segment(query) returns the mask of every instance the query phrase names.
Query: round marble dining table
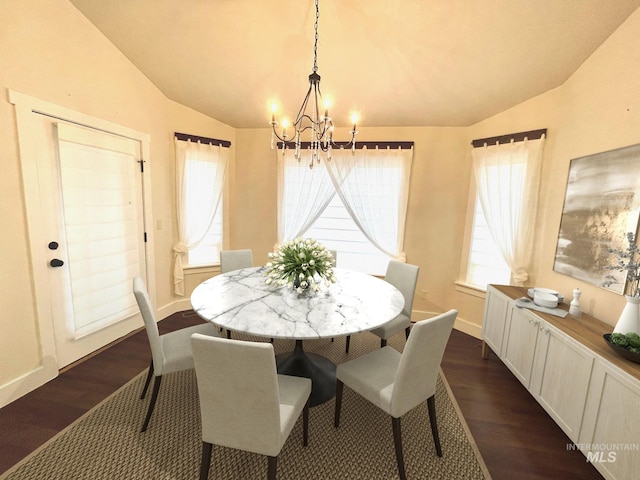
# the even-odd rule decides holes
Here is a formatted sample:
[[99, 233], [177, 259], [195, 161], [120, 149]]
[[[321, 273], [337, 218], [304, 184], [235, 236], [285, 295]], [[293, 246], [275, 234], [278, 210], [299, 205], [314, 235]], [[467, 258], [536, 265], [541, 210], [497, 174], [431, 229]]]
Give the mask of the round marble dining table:
[[200, 317], [225, 329], [268, 338], [296, 339], [294, 351], [276, 356], [278, 372], [311, 378], [312, 384], [311, 405], [317, 405], [331, 399], [335, 393], [335, 365], [324, 356], [303, 351], [303, 340], [340, 337], [373, 329], [391, 320], [399, 314], [404, 306], [404, 298], [401, 292], [388, 282], [367, 274], [338, 268], [334, 269], [336, 282], [315, 292], [309, 291], [300, 293], [285, 286], [279, 287], [265, 284], [264, 267], [254, 267], [232, 271], [210, 278], [196, 287], [191, 296], [191, 303], [194, 310]]

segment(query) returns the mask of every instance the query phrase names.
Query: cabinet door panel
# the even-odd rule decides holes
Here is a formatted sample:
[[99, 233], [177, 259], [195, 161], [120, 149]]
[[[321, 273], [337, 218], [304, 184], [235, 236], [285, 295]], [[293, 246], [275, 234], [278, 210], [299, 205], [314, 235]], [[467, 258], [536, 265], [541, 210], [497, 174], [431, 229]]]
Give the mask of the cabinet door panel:
[[498, 293], [490, 287], [488, 287], [485, 303], [485, 311], [482, 331], [483, 339], [490, 348], [500, 357], [502, 352], [503, 337], [504, 333], [509, 300]]
[[541, 323], [540, 346], [536, 354], [536, 361], [534, 379], [532, 386], [532, 393], [546, 410], [573, 441], [578, 441], [594, 359], [591, 352], [543, 322]]
[[[640, 429], [640, 387], [637, 382], [630, 381], [626, 375], [621, 375], [612, 368], [601, 364], [598, 369], [603, 372], [596, 388], [591, 389], [589, 401], [590, 405], [587, 413], [591, 418], [589, 431], [582, 435], [580, 440], [581, 444], [590, 449], [591, 460], [596, 468], [607, 478], [624, 479], [636, 478], [640, 469]], [[597, 446], [597, 451], [592, 451]]]
[[514, 306], [511, 306], [509, 319], [505, 343], [504, 363], [521, 382], [525, 387], [529, 387], [538, 332], [539, 319], [525, 311], [521, 310]]

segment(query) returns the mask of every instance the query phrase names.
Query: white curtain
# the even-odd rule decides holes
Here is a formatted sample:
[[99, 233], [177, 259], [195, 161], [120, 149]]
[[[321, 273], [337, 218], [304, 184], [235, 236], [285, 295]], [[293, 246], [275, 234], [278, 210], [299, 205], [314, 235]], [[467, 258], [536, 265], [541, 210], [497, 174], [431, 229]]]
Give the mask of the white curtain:
[[173, 247], [174, 255], [174, 290], [177, 295], [184, 295], [184, 277], [183, 266], [185, 257], [190, 249], [196, 247], [205, 236], [212, 223], [221, 200], [223, 191], [224, 180], [228, 166], [229, 148], [215, 145], [204, 144], [199, 142], [183, 141], [175, 139], [176, 153], [176, 195], [179, 242]]
[[280, 243], [303, 235], [318, 218], [335, 195], [335, 188], [324, 167], [326, 160], [310, 169], [307, 161], [303, 160], [299, 162], [295, 159], [292, 151], [288, 151], [283, 159], [281, 151], [276, 150], [278, 170], [278, 242]]
[[473, 166], [480, 202], [491, 234], [511, 271], [512, 283], [520, 286], [525, 284], [529, 277], [528, 270], [532, 253], [535, 222], [536, 218], [544, 137], [540, 139], [484, 146], [472, 149]]
[[413, 149], [367, 149], [366, 147], [353, 152], [349, 149], [334, 149], [331, 161], [324, 161], [336, 191], [352, 218], [370, 242], [386, 255], [403, 262], [407, 258], [403, 251], [406, 214]]
[[371, 243], [388, 256], [403, 261], [407, 258], [403, 252], [404, 232], [413, 149], [371, 149], [363, 148], [353, 152], [349, 149], [333, 149], [331, 160], [327, 160], [325, 154], [321, 155], [321, 162], [310, 169], [306, 160], [298, 162], [291, 151], [284, 158], [278, 151], [278, 243], [303, 235], [319, 217], [337, 193], [356, 224]]

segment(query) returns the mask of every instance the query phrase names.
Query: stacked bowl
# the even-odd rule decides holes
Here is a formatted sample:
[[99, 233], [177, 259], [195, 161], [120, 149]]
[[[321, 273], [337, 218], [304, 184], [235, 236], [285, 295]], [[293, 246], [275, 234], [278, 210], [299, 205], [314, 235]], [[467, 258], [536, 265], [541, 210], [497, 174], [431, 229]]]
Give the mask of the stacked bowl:
[[534, 303], [539, 306], [549, 308], [556, 308], [558, 305], [558, 297], [550, 293], [536, 291], [534, 293]]

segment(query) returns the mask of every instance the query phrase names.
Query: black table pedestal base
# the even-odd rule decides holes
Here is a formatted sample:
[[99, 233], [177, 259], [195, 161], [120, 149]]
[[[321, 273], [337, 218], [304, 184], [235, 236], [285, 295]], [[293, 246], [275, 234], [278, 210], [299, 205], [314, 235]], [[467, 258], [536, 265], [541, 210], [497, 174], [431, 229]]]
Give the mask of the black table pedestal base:
[[317, 406], [329, 400], [335, 396], [336, 378], [336, 365], [328, 359], [320, 355], [312, 353], [306, 353], [303, 349], [302, 344], [302, 340], [296, 340], [294, 351], [276, 355], [277, 373], [309, 378], [312, 380], [312, 389], [310, 399], [310, 406]]

